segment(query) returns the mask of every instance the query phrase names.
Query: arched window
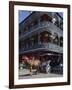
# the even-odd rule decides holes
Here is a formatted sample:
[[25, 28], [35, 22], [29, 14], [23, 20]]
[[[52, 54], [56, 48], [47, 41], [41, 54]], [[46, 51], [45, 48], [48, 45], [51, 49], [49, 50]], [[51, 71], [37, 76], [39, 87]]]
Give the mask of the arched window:
[[50, 38], [51, 34], [52, 33], [45, 31], [41, 33], [41, 38], [40, 36], [41, 43], [46, 43], [51, 42], [51, 36]]
[[41, 16], [41, 20], [39, 21], [51, 21], [51, 17], [46, 14], [44, 14]]
[[48, 19], [48, 15], [45, 14], [41, 16], [41, 20], [39, 21], [47, 21]]
[[47, 43], [48, 41], [48, 32], [44, 31], [45, 32], [40, 33], [40, 39], [41, 43]]

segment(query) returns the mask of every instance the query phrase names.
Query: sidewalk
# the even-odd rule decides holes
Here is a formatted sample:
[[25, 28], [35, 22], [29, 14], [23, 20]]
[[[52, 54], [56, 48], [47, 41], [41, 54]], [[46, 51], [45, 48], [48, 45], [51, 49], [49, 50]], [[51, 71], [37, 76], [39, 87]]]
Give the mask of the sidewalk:
[[[39, 73], [37, 74], [33, 73], [31, 77], [30, 75], [30, 71], [27, 69], [22, 69], [24, 70], [20, 70], [19, 73], [19, 79], [27, 79], [40, 78], [44, 78], [57, 77], [62, 77], [64, 75], [50, 73]], [[37, 70], [32, 70], [33, 72]]]

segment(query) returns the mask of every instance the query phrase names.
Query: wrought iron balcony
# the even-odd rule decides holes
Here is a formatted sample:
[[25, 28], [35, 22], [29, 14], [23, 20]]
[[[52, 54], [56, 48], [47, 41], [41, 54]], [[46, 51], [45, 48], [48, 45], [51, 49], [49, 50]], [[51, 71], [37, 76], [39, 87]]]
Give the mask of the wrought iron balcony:
[[[27, 31], [26, 31], [20, 35], [19, 39], [25, 38], [29, 36], [34, 33], [38, 33], [43, 31], [46, 30], [48, 31], [49, 30], [53, 31], [53, 29], [56, 33], [58, 31], [58, 32], [62, 34], [63, 32], [63, 31], [59, 29], [61, 28], [59, 28], [55, 25], [52, 23], [48, 21], [43, 21], [41, 22], [36, 25], [32, 27]], [[43, 29], [46, 28], [48, 29]], [[56, 30], [57, 30], [57, 31], [56, 31]]]
[[27, 48], [23, 48], [19, 50], [19, 54], [22, 54], [27, 52], [36, 51], [44, 50], [45, 51], [51, 51], [61, 53], [63, 53], [63, 48], [57, 45], [50, 43], [42, 43], [40, 44], [36, 44], [33, 46], [31, 46]]

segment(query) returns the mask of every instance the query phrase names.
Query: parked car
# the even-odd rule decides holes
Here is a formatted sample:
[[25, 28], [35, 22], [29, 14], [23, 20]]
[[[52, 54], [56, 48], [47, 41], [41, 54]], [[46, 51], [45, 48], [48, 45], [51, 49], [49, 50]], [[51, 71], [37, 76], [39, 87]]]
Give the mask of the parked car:
[[50, 63], [50, 61], [46, 61], [42, 62], [42, 63], [39, 68], [40, 69], [40, 73], [41, 72], [49, 73], [51, 68]]
[[51, 73], [62, 74], [63, 74], [63, 64], [61, 63], [53, 66], [51, 66]]

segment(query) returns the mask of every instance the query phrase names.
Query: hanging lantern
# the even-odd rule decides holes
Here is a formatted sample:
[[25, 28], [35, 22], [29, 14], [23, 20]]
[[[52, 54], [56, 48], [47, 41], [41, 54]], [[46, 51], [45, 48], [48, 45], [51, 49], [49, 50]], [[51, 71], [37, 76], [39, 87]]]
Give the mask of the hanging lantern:
[[52, 19], [53, 25], [56, 21], [56, 18], [54, 18]]
[[55, 39], [55, 36], [54, 35], [50, 35], [51, 38], [54, 39]]
[[48, 33], [47, 33], [43, 36], [48, 37]]

